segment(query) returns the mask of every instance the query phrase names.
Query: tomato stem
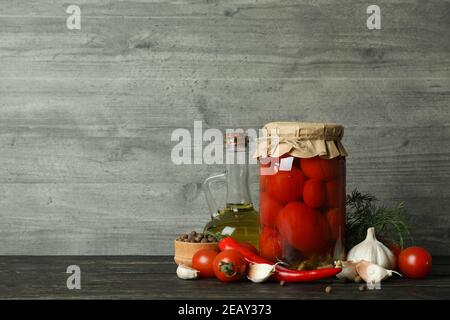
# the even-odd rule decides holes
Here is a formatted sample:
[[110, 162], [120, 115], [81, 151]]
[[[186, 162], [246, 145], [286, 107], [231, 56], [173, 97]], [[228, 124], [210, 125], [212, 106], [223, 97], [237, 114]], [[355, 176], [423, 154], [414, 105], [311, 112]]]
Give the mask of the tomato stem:
[[230, 262], [228, 262], [220, 261], [220, 265], [219, 267], [221, 272], [222, 272], [229, 277], [236, 275], [236, 271], [234, 269], [234, 265]]

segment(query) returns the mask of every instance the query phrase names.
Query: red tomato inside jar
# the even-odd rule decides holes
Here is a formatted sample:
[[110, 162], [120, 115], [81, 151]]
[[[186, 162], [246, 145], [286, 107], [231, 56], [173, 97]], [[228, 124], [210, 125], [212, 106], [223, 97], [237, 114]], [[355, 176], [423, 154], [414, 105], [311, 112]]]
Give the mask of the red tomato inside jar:
[[259, 139], [256, 154], [260, 162], [260, 254], [274, 262], [284, 261], [294, 268], [301, 269], [315, 268], [329, 264], [344, 257], [345, 221], [345, 161], [347, 154], [341, 143], [343, 127], [336, 124], [290, 122], [274, 122], [266, 125], [263, 129], [263, 139]]

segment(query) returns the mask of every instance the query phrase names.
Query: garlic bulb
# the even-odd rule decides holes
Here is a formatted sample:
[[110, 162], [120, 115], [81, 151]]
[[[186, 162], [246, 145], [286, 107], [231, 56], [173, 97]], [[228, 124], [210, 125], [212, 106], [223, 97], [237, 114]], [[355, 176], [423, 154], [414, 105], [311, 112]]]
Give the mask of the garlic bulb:
[[356, 269], [360, 277], [368, 284], [373, 286], [379, 283], [388, 277], [391, 277], [395, 273], [401, 276], [403, 276], [397, 272], [392, 270], [388, 270], [376, 264], [365, 261], [361, 261], [356, 265]]
[[372, 227], [367, 230], [367, 234], [366, 239], [357, 245], [352, 248], [349, 252], [346, 259], [354, 262], [358, 262], [364, 260], [378, 265], [386, 269], [394, 269], [396, 265], [396, 259], [393, 253], [383, 244], [376, 239], [375, 234], [375, 229]]
[[199, 271], [197, 270], [184, 265], [179, 265], [176, 271], [178, 278], [187, 280], [192, 279], [196, 279], [198, 276]]
[[250, 280], [255, 283], [260, 283], [266, 281], [275, 271], [276, 264], [272, 265], [270, 264], [266, 264], [262, 263], [264, 264], [250, 264], [247, 277]]

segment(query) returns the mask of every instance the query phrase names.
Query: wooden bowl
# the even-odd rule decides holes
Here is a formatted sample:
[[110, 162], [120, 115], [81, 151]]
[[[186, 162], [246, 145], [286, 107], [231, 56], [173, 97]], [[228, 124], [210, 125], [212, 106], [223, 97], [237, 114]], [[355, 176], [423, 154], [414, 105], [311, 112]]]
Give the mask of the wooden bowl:
[[192, 258], [196, 252], [202, 249], [212, 249], [218, 251], [218, 242], [208, 243], [196, 243], [179, 241], [175, 240], [174, 242], [175, 252], [174, 259], [177, 265], [182, 264], [191, 267], [192, 265]]

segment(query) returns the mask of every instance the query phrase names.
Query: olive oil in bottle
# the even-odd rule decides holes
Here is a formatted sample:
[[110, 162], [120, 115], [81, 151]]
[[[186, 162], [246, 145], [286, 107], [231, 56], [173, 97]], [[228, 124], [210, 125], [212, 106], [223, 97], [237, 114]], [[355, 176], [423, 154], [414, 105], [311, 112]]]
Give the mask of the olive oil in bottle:
[[[259, 214], [254, 208], [251, 200], [248, 182], [248, 137], [242, 133], [225, 134], [226, 168], [227, 172], [207, 178], [203, 184], [203, 188], [211, 214], [211, 220], [206, 225], [204, 231], [227, 234], [241, 242], [248, 242], [258, 248], [259, 236]], [[219, 209], [212, 195], [210, 187], [212, 183], [218, 180], [225, 180], [227, 189], [226, 202], [225, 208]]]
[[214, 233], [222, 233], [220, 232], [228, 233], [239, 241], [251, 243], [256, 247], [258, 247], [259, 239], [259, 213], [254, 209], [252, 204], [234, 205], [228, 205], [219, 211], [211, 221], [205, 226], [205, 230]]

